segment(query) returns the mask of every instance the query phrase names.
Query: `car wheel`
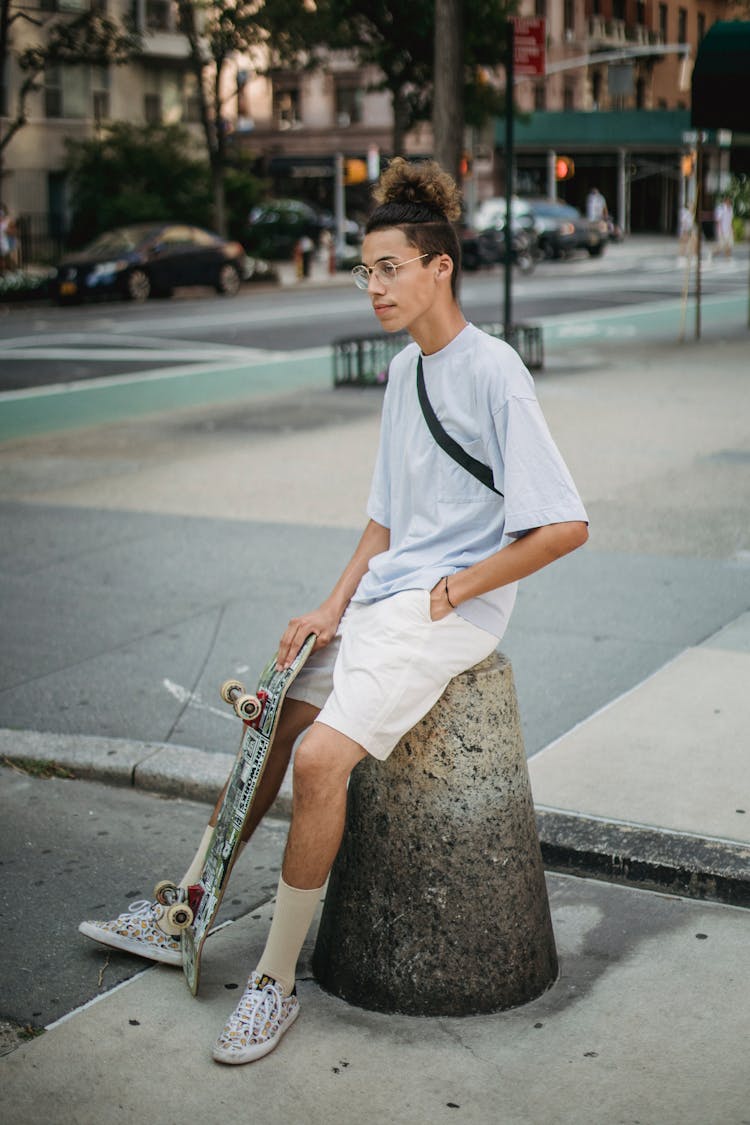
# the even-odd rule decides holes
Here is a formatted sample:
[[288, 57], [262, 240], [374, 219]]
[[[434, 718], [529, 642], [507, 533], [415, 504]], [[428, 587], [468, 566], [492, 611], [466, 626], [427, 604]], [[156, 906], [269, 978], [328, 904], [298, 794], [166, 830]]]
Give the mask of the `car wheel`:
[[135, 302], [143, 302], [147, 300], [151, 293], [151, 283], [147, 274], [144, 270], [135, 268], [127, 276], [125, 285], [125, 289], [127, 298]]
[[223, 265], [220, 269], [216, 285], [216, 289], [219, 294], [227, 296], [233, 296], [238, 293], [241, 285], [241, 279], [238, 270], [232, 265], [228, 263]]
[[588, 252], [590, 257], [599, 257], [603, 254], [604, 250], [604, 242], [601, 242], [597, 245], [588, 247]]

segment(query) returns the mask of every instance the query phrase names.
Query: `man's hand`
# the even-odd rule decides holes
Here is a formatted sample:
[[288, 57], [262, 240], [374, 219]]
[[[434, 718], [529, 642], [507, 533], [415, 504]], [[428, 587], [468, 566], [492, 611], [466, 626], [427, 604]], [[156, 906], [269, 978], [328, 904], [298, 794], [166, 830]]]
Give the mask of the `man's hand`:
[[441, 578], [435, 586], [430, 592], [430, 616], [433, 621], [438, 621], [444, 619], [456, 608], [450, 604], [445, 578]]
[[324, 603], [321, 607], [307, 614], [291, 619], [280, 641], [276, 664], [277, 670], [284, 670], [290, 666], [308, 636], [313, 632], [317, 638], [313, 651], [323, 648], [333, 640], [339, 624], [340, 616], [336, 610]]

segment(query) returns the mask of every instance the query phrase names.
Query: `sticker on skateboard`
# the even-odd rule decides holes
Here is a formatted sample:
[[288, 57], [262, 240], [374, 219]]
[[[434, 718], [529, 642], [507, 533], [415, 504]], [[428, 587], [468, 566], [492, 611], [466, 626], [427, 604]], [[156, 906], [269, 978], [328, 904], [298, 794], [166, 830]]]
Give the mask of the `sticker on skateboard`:
[[312, 633], [306, 640], [289, 668], [277, 672], [275, 656], [260, 677], [255, 695], [247, 694], [240, 681], [230, 680], [222, 686], [221, 695], [243, 722], [244, 728], [239, 750], [222, 799], [215, 828], [207, 849], [201, 876], [197, 884], [184, 889], [168, 881], [158, 883], [154, 892], [155, 899], [167, 907], [168, 922], [179, 929], [183, 968], [192, 995], [198, 992], [202, 949], [220, 906], [237, 854], [241, 836], [251, 812], [255, 796], [274, 739], [283, 702], [290, 687], [313, 649], [316, 638]]

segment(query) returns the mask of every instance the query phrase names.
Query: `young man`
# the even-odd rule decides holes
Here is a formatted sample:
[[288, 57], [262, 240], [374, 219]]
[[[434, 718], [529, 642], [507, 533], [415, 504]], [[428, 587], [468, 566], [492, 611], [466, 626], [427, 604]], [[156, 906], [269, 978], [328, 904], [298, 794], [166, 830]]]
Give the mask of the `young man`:
[[[440, 697], [451, 678], [489, 656], [503, 635], [514, 603], [518, 581], [586, 542], [586, 512], [540, 412], [530, 376], [512, 348], [467, 324], [456, 298], [460, 252], [453, 224], [461, 209], [455, 183], [434, 164], [410, 165], [398, 158], [382, 176], [363, 246], [363, 264], [353, 270], [356, 284], [366, 291], [385, 331], [408, 330], [414, 341], [392, 361], [384, 404], [380, 444], [368, 506], [369, 522], [350, 562], [322, 606], [290, 621], [279, 644], [278, 666], [288, 666], [308, 634], [317, 634], [316, 648], [289, 693], [248, 836], [275, 797], [297, 736], [307, 730], [296, 752], [293, 779], [293, 811], [269, 939], [245, 992], [213, 1047], [214, 1059], [228, 1063], [247, 1063], [271, 1051], [300, 1012], [294, 987], [296, 962], [343, 834], [348, 774], [368, 754], [382, 760]], [[160, 928], [160, 907], [144, 902], [112, 923], [83, 923], [81, 929], [93, 938], [161, 960], [179, 961], [179, 944]], [[416, 380], [420, 368], [432, 407], [447, 431], [470, 455], [491, 468], [494, 487], [489, 489], [436, 445], [419, 404]], [[196, 880], [206, 842], [205, 836], [183, 884]]]

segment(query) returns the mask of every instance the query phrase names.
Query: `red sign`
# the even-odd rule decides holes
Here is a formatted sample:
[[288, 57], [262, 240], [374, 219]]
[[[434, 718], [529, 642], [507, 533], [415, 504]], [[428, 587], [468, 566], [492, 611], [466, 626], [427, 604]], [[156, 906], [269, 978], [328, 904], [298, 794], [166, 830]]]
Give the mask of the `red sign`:
[[544, 77], [545, 70], [546, 22], [544, 18], [513, 17], [512, 21], [514, 26], [514, 56], [513, 61], [514, 73], [516, 77]]

